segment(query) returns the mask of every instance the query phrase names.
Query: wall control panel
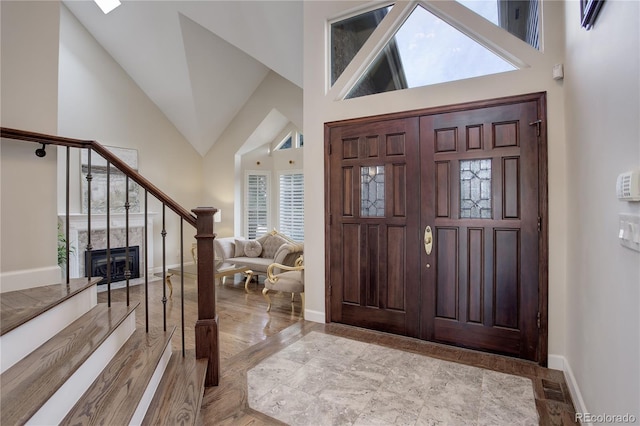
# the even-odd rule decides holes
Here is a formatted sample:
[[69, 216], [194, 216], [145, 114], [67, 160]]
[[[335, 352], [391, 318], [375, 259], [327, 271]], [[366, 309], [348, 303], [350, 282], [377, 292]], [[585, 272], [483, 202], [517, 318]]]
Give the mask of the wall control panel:
[[640, 252], [640, 215], [634, 214], [629, 214], [621, 213], [620, 215], [619, 238], [620, 244], [633, 250]]
[[627, 201], [640, 201], [640, 170], [624, 172], [618, 176], [616, 184], [617, 199]]

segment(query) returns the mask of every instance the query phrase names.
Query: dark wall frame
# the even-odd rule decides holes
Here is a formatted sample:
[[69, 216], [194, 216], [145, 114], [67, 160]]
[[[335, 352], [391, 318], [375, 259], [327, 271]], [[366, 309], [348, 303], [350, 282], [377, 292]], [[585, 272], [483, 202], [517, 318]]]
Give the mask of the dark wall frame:
[[587, 31], [593, 28], [594, 24], [599, 13], [605, 0], [580, 0], [581, 14], [581, 26], [584, 27]]

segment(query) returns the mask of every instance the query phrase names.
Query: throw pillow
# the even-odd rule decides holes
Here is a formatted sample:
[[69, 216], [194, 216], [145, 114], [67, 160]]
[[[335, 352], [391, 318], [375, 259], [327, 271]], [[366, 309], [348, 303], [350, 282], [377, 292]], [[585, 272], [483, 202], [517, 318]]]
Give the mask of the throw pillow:
[[258, 241], [254, 240], [250, 240], [245, 243], [244, 248], [245, 253], [247, 257], [252, 257], [250, 258], [259, 257], [262, 252], [262, 246]]
[[262, 255], [266, 258], [274, 258], [277, 251], [279, 247], [288, 242], [285, 238], [283, 238], [278, 235], [269, 235], [265, 240], [261, 242], [264, 254]]
[[234, 257], [244, 257], [245, 255], [245, 245], [247, 242], [247, 240], [241, 240], [235, 239], [234, 243], [235, 245], [235, 250]]

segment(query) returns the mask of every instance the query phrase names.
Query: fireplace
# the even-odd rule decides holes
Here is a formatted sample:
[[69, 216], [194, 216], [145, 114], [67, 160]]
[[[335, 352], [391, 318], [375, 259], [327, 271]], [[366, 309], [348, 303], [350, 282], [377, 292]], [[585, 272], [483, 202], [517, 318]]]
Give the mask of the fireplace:
[[[154, 219], [158, 213], [129, 213], [129, 239], [127, 243], [126, 234], [126, 214], [112, 213], [109, 218], [104, 214], [91, 214], [91, 242], [94, 253], [101, 249], [107, 249], [107, 239], [106, 228], [110, 226], [110, 247], [139, 246], [141, 254], [146, 249], [148, 254], [146, 266], [141, 257], [139, 265], [139, 270], [142, 277], [145, 273], [145, 265], [148, 271], [154, 271]], [[73, 214], [69, 214], [69, 242], [72, 249], [69, 258], [70, 278], [77, 278], [85, 276], [85, 249], [89, 241], [88, 228], [88, 216], [83, 214]], [[67, 218], [62, 214], [58, 219], [64, 233]], [[144, 228], [146, 224], [149, 230], [148, 234], [145, 239]]]
[[[97, 285], [107, 284], [107, 249], [91, 250], [91, 260], [89, 263], [89, 252], [85, 250], [85, 265], [90, 265], [90, 268], [85, 268], [91, 271], [91, 277], [105, 277]], [[116, 282], [126, 280], [125, 272], [127, 264], [126, 259], [126, 247], [110, 248], [111, 282]], [[129, 279], [140, 278], [139, 255], [139, 246], [129, 246], [129, 267], [131, 274]]]

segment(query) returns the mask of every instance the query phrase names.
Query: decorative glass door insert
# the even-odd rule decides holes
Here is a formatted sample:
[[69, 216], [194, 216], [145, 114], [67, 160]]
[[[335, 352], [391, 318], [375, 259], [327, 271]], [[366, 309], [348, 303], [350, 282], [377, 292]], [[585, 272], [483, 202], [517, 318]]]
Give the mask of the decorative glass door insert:
[[385, 195], [384, 186], [385, 182], [384, 175], [384, 166], [366, 166], [361, 168], [361, 217], [384, 217], [385, 213]]
[[478, 160], [460, 160], [460, 218], [483, 219], [492, 219], [491, 178], [491, 159], [480, 159]]

